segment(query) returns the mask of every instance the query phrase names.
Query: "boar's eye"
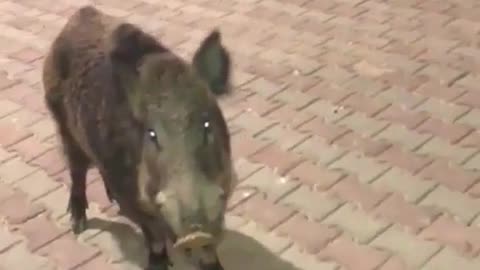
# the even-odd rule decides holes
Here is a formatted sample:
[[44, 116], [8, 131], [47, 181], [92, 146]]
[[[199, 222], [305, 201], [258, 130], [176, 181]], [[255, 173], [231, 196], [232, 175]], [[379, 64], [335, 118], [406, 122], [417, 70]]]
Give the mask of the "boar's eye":
[[203, 123], [203, 128], [204, 132], [203, 137], [204, 135], [204, 143], [207, 144], [210, 142], [211, 138], [210, 139], [211, 133], [211, 126], [210, 121], [206, 120]]
[[205, 121], [203, 125], [206, 131], [208, 131], [210, 128], [210, 123], [207, 119], [207, 121]]
[[151, 141], [153, 143], [158, 147], [160, 147], [158, 140], [157, 135], [155, 131], [156, 130], [150, 129], [147, 130], [147, 135], [148, 137]]
[[204, 144], [206, 144], [210, 143], [211, 139], [211, 124], [208, 113], [205, 112], [201, 114], [202, 123], [203, 127], [203, 138]]
[[156, 141], [157, 138], [156, 133], [154, 130], [150, 129], [148, 130], [148, 134], [149, 138], [153, 141]]

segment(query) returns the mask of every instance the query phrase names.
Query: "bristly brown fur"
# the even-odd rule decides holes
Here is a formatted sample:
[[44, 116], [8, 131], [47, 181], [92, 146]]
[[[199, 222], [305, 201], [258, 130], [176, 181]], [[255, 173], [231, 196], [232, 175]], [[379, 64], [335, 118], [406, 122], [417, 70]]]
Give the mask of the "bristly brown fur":
[[[189, 168], [192, 172], [177, 174], [178, 178], [194, 178], [199, 175], [198, 180], [181, 180], [188, 184], [208, 178], [210, 182], [203, 182], [207, 187], [219, 185], [229, 197], [230, 191], [229, 187], [234, 175], [230, 157], [230, 139], [227, 126], [215, 97], [229, 92], [231, 61], [229, 54], [221, 44], [221, 33], [215, 29], [202, 43], [189, 64], [164, 46], [152, 36], [144, 32], [137, 26], [104, 14], [92, 6], [85, 6], [73, 14], [52, 44], [43, 66], [43, 79], [46, 105], [54, 119], [69, 167], [72, 184], [70, 195], [69, 208], [73, 221], [73, 231], [78, 233], [85, 229], [87, 200], [85, 193], [86, 173], [90, 167], [96, 167], [100, 172], [110, 199], [117, 201], [123, 213], [139, 224], [146, 236], [148, 245], [164, 236], [151, 228], [162, 228], [166, 230], [166, 225], [155, 219], [154, 195], [167, 185], [156, 179], [171, 178], [173, 173]], [[158, 129], [160, 125], [165, 130], [165, 134], [174, 134], [173, 139], [156, 148], [145, 137], [149, 128]], [[205, 115], [210, 122], [209, 131], [213, 137], [208, 147], [201, 145], [202, 141], [197, 137], [203, 134], [202, 120]], [[194, 190], [186, 189], [192, 198], [181, 198], [183, 215], [187, 215], [188, 202], [206, 195]], [[184, 218], [193, 222], [205, 222], [204, 212], [196, 212]], [[179, 158], [170, 155], [160, 159], [160, 151], [175, 153]], [[146, 173], [148, 177], [140, 181], [137, 177]], [[146, 208], [141, 201], [151, 205]], [[212, 224], [219, 231], [217, 224]]]

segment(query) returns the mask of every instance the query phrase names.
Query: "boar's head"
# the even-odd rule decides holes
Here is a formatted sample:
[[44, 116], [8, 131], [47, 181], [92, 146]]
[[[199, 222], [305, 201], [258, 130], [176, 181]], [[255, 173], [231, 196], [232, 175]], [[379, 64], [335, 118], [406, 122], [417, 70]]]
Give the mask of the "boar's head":
[[191, 62], [187, 63], [131, 24], [122, 24], [112, 33], [113, 47], [110, 54], [112, 66], [131, 109], [133, 117], [139, 124], [137, 140], [140, 147], [138, 162], [138, 198], [143, 210], [151, 216], [155, 225], [161, 219], [171, 231], [179, 248], [191, 249], [200, 245], [215, 247], [223, 230], [223, 221], [226, 204], [235, 175], [231, 159], [230, 139], [227, 125], [217, 102], [217, 97], [228, 92], [230, 88], [230, 56], [222, 45], [219, 32], [214, 30], [205, 38], [196, 51]]

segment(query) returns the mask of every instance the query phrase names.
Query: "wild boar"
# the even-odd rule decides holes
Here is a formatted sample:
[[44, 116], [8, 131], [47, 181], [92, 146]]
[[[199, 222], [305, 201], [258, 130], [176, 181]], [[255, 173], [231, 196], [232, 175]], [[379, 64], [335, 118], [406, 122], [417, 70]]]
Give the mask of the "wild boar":
[[84, 6], [74, 13], [54, 40], [44, 62], [42, 78], [45, 91], [45, 101], [55, 123], [68, 165], [72, 185], [68, 205], [74, 234], [79, 234], [87, 228], [86, 172], [91, 168], [97, 168], [104, 182], [108, 196], [118, 204], [122, 213], [140, 227], [144, 235], [149, 256], [147, 269], [166, 269], [171, 261], [166, 246], [173, 246], [200, 269], [223, 269], [217, 255], [216, 246], [222, 238], [225, 209], [236, 175], [232, 162], [229, 130], [216, 98], [230, 92], [231, 57], [221, 42], [220, 32], [214, 28], [203, 40], [190, 61], [184, 60], [137, 26], [106, 14], [91, 6]]

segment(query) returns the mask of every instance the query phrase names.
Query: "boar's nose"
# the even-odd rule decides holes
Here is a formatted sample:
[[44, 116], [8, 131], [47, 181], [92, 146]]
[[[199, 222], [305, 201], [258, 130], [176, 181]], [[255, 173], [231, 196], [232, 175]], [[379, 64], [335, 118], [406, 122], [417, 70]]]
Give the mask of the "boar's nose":
[[178, 238], [175, 244], [174, 243], [174, 248], [175, 248], [183, 250], [192, 250], [210, 246], [213, 242], [213, 238], [211, 234], [203, 232], [198, 231], [189, 234], [181, 238]]

